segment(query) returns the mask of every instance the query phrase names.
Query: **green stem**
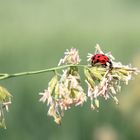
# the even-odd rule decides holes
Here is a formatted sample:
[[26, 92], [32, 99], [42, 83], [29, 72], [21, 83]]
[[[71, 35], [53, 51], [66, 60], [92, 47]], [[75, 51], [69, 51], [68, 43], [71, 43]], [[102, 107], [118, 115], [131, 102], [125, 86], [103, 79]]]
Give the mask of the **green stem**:
[[[43, 73], [50, 72], [54, 71], [55, 72], [58, 70], [63, 69], [69, 67], [73, 67], [76, 66], [77, 67], [90, 68], [86, 65], [81, 65], [77, 64], [73, 65], [74, 64], [70, 64], [68, 65], [64, 65], [60, 66], [47, 69], [39, 70], [35, 71], [31, 71], [18, 73], [11, 74], [5, 73], [0, 73], [0, 80], [2, 80], [15, 77], [24, 76], [38, 74]], [[130, 67], [130, 69], [114, 67], [113, 69], [124, 69], [125, 70], [126, 69], [128, 71], [136, 71], [136, 70], [132, 68], [132, 70]]]
[[0, 80], [2, 80], [15, 77], [23, 76], [27, 75], [31, 75], [43, 73], [54, 71], [62, 69], [69, 67], [75, 66], [80, 67], [88, 67], [85, 65], [80, 65], [76, 64], [78, 65], [74, 65], [70, 64], [72, 65], [65, 65], [52, 68], [48, 69], [46, 69], [34, 71], [23, 72], [19, 73], [9, 74], [6, 73], [0, 74]]

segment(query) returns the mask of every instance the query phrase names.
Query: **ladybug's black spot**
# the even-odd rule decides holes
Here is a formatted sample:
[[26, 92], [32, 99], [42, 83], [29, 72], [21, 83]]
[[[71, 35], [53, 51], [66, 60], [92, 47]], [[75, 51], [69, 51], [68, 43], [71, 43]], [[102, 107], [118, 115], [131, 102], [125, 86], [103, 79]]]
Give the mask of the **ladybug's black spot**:
[[103, 60], [100, 62], [104, 63], [107, 61]]
[[100, 58], [100, 55], [98, 55], [97, 58]]
[[98, 59], [97, 58], [96, 63], [99, 63], [101, 61]]

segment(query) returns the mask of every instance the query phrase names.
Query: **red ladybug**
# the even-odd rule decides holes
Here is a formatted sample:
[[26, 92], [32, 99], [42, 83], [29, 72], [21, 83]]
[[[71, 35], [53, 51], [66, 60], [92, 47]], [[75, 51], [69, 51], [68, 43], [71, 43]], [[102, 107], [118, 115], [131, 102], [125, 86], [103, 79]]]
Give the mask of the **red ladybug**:
[[108, 57], [106, 55], [102, 54], [96, 54], [92, 56], [91, 59], [91, 63], [93, 67], [95, 64], [100, 64], [104, 66], [110, 66], [108, 67], [112, 68], [112, 63]]

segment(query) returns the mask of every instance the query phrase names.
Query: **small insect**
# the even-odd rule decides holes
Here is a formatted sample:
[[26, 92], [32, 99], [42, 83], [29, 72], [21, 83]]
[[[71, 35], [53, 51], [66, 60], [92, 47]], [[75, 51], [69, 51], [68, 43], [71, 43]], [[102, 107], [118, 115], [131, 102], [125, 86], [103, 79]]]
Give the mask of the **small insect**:
[[106, 55], [102, 54], [96, 54], [92, 56], [91, 59], [91, 65], [94, 66], [96, 64], [100, 64], [106, 67], [108, 66], [110, 66], [108, 67], [112, 69], [112, 63], [108, 57]]

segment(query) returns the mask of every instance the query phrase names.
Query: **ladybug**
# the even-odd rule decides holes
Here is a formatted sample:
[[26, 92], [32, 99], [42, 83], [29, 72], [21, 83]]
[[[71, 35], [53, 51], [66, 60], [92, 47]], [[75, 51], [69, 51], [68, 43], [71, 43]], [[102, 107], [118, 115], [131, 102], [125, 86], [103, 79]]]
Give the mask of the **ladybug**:
[[94, 66], [96, 64], [100, 64], [106, 67], [106, 66], [110, 66], [108, 67], [112, 69], [112, 63], [108, 57], [106, 55], [102, 54], [96, 54], [92, 56], [91, 59], [91, 65]]

